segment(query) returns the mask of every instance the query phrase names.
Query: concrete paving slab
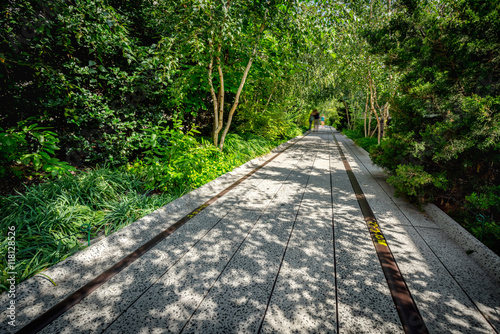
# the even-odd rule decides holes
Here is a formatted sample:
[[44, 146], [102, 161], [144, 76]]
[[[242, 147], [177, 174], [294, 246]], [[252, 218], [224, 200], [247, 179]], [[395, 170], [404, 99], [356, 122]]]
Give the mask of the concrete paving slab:
[[[178, 333], [183, 327], [218, 277], [260, 216], [259, 212], [254, 213], [238, 210], [234, 210], [227, 216], [187, 254], [153, 286], [130, 308], [104, 332], [107, 333], [139, 333], [144, 330], [155, 333]], [[137, 319], [144, 319], [138, 323]]]
[[225, 332], [246, 333], [255, 333], [258, 329], [265, 310], [276, 274], [278, 270], [295, 215], [295, 212], [283, 212], [265, 214], [259, 223], [237, 253], [203, 302], [190, 320], [183, 333], [221, 333]]
[[264, 321], [261, 333], [335, 333], [337, 328], [336, 307], [335, 269], [333, 246], [333, 225], [331, 201], [329, 163], [328, 155], [323, 158], [319, 152], [304, 195], [293, 231]]

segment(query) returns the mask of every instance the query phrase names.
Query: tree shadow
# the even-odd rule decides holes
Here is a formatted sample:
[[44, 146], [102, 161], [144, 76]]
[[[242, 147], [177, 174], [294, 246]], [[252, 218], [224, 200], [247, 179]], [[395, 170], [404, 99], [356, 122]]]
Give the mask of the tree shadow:
[[[271, 163], [192, 219], [130, 266], [45, 328], [45, 333], [229, 333], [325, 333], [346, 332], [383, 333], [402, 332], [402, 328], [369, 234], [341, 161], [327, 138], [327, 133], [319, 132], [308, 136], [291, 151]], [[455, 284], [443, 267], [434, 260], [431, 252], [410, 224], [383, 224], [393, 218], [391, 211], [379, 211], [380, 222], [412, 293], [431, 332], [481, 333], [491, 331], [478, 318], [478, 311], [457, 297]], [[425, 307], [424, 303], [432, 303], [431, 307]]]

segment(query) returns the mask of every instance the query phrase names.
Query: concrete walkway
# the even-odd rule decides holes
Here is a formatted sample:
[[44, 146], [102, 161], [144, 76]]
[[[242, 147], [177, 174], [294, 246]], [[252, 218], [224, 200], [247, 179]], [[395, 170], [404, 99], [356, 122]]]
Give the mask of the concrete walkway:
[[[366, 224], [329, 127], [307, 135], [239, 185], [195, 216], [166, 239], [47, 326], [42, 333], [371, 333], [403, 333], [403, 328]], [[498, 333], [500, 329], [500, 284], [490, 277], [430, 219], [402, 200], [393, 197], [393, 190], [384, 182], [385, 174], [371, 163], [366, 153], [340, 134], [335, 134], [374, 213], [405, 281], [430, 333]], [[98, 257], [103, 264], [80, 268], [79, 284], [70, 278], [62, 279], [57, 288], [36, 277], [19, 287], [17, 328], [8, 327], [5, 311], [0, 319], [0, 332], [14, 332], [93, 277], [138, 245], [127, 246], [124, 240], [122, 249], [102, 252]], [[173, 224], [182, 214], [176, 213], [162, 217], [162, 224]], [[115, 238], [115, 244], [135, 227], [131, 227]], [[239, 178], [236, 171], [220, 188]], [[0, 300], [4, 306], [7, 301], [4, 294]]]

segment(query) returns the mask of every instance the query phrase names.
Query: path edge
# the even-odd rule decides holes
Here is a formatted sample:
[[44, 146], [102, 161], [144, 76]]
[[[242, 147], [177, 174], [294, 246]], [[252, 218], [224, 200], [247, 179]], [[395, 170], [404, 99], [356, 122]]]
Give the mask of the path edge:
[[444, 232], [462, 248], [466, 252], [474, 251], [467, 255], [478, 264], [496, 281], [500, 284], [500, 257], [492, 251], [457, 222], [434, 204], [428, 204], [424, 206], [424, 210], [427, 215], [442, 228]]

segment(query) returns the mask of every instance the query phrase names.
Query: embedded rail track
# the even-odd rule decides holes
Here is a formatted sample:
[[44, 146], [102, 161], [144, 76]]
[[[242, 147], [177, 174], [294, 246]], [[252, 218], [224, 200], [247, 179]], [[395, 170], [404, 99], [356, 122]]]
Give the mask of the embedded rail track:
[[[109, 268], [22, 327], [17, 333], [57, 333], [92, 332], [105, 333], [170, 332], [179, 333], [242, 332], [386, 332], [427, 333], [441, 330], [442, 316], [461, 313], [465, 316], [459, 320], [451, 319], [446, 328], [466, 332], [497, 332], [499, 316], [494, 314], [496, 293], [488, 309], [479, 309], [475, 300], [464, 301], [454, 296], [460, 305], [451, 310], [438, 305], [429, 308], [419, 286], [423, 276], [432, 273], [408, 266], [421, 261], [404, 257], [404, 242], [386, 237], [334, 132], [322, 129], [291, 144], [271, 157]], [[133, 281], [141, 278], [141, 271], [153, 279], [142, 285]], [[163, 247], [172, 247], [163, 252], [176, 256], [165, 255], [157, 264], [155, 252], [160, 255]], [[430, 293], [437, 292], [432, 282], [444, 279], [436, 277], [429, 280]], [[396, 256], [389, 247], [394, 245], [397, 249]], [[403, 260], [403, 271], [396, 261]], [[446, 277], [446, 282], [457, 280]], [[410, 291], [418, 293], [416, 299]], [[366, 227], [361, 230], [361, 220]]]

